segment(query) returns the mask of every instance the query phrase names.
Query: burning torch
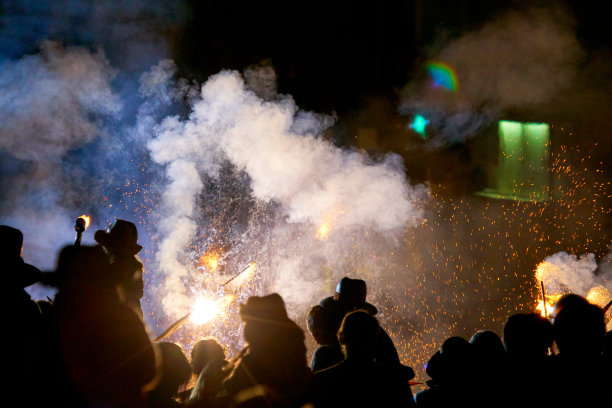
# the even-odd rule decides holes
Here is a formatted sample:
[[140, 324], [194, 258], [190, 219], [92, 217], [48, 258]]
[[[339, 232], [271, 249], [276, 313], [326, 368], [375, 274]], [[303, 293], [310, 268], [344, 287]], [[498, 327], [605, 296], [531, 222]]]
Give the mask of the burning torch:
[[76, 219], [75, 225], [74, 227], [76, 232], [75, 241], [74, 245], [78, 247], [79, 245], [80, 247], [82, 237], [82, 233], [86, 230], [90, 223], [90, 219], [91, 218], [86, 215], [82, 215]]

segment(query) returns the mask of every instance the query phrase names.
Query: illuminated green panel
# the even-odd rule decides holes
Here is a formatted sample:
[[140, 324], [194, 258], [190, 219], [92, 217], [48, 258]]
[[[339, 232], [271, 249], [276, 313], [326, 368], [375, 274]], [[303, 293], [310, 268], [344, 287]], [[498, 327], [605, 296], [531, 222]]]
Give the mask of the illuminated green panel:
[[527, 201], [542, 201], [548, 199], [548, 181], [549, 147], [550, 136], [548, 124], [540, 123], [525, 123], [509, 121], [499, 121], [499, 157], [497, 175], [497, 185], [493, 188], [486, 189], [478, 194], [491, 197]]
[[523, 134], [525, 140], [523, 149], [525, 158], [524, 162], [523, 177], [525, 183], [528, 183], [523, 190], [523, 194], [528, 193], [529, 197], [537, 201], [546, 199], [548, 182], [549, 146], [549, 128], [547, 124], [534, 124], [530, 123], [523, 125], [524, 130]]
[[504, 196], [512, 196], [517, 195], [518, 185], [520, 181], [522, 148], [523, 141], [522, 134], [522, 126], [519, 122], [500, 121], [499, 125], [500, 145], [499, 158], [498, 183], [497, 187], [498, 193]]

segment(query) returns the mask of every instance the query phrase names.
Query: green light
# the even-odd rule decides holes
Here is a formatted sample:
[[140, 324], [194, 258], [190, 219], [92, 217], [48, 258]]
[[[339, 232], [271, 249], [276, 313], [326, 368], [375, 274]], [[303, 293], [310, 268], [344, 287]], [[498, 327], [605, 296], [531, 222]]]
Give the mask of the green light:
[[417, 133], [423, 138], [426, 138], [425, 128], [429, 121], [422, 116], [417, 114], [414, 118], [412, 123], [408, 126], [412, 129]]
[[499, 141], [500, 145], [497, 184], [497, 192], [502, 196], [533, 201], [547, 200], [548, 188], [549, 125], [541, 123], [526, 123], [507, 121], [499, 121]]

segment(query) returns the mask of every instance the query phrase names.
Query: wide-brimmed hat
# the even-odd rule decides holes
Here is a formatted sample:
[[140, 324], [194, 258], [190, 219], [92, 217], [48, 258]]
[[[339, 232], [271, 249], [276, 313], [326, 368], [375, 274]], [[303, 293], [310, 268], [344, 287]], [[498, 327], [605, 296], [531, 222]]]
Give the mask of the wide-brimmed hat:
[[21, 254], [23, 243], [23, 233], [18, 229], [4, 225], [0, 225], [0, 256], [8, 268], [17, 275], [10, 277], [10, 281], [18, 282], [24, 288], [37, 282], [40, 278], [41, 271], [32, 265], [25, 263], [22, 258]]
[[121, 219], [117, 219], [105, 230], [99, 230], [95, 232], [94, 237], [95, 241], [101, 245], [111, 250], [133, 254], [137, 254], [142, 248], [142, 246], [137, 244], [138, 236], [137, 228], [134, 223]]
[[252, 320], [266, 322], [277, 322], [289, 320], [283, 299], [279, 294], [274, 293], [269, 295], [260, 297], [258, 296], [252, 296], [248, 298], [246, 303], [239, 306], [239, 313], [242, 320], [247, 321]]

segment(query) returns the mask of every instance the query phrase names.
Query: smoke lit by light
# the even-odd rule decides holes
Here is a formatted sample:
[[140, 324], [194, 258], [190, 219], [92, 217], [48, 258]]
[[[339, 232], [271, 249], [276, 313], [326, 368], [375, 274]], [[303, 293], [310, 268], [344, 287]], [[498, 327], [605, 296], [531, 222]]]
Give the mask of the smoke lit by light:
[[326, 223], [321, 224], [317, 232], [317, 235], [320, 240], [321, 240], [325, 239], [331, 230], [332, 227], [331, 226], [329, 223], [325, 222]]

